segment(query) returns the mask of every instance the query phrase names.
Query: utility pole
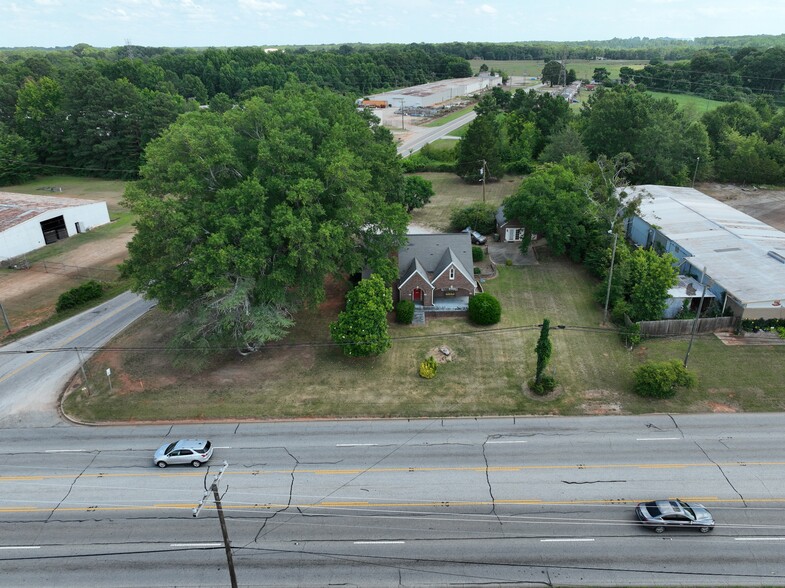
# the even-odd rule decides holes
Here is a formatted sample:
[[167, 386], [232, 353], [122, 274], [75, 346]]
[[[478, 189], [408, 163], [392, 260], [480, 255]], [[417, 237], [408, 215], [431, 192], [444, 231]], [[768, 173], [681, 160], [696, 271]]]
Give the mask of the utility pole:
[[89, 395], [91, 394], [90, 386], [84, 369], [84, 365], [79, 348], [74, 346], [75, 351], [76, 351], [82, 376]]
[[692, 183], [692, 188], [694, 188], [698, 167], [700, 159], [699, 155], [696, 160], [696, 164], [693, 176]]
[[[611, 289], [611, 285], [616, 249], [617, 245], [618, 233], [614, 232], [614, 237], [612, 251], [612, 256], [611, 263], [609, 271], [608, 284], [605, 303], [604, 310], [604, 317], [603, 324], [607, 323], [608, 319], [608, 313], [609, 301]], [[612, 228], [609, 233], [613, 231]]]
[[486, 160], [482, 159], [482, 167], [480, 170], [481, 179], [482, 183], [482, 187], [483, 203], [486, 203], [485, 180], [486, 176], [487, 164]]
[[404, 113], [405, 113], [404, 108], [404, 99], [402, 98], [400, 99], [401, 105], [401, 114], [402, 126], [402, 130], [405, 130]]
[[8, 318], [5, 310], [1, 302], [0, 305], [0, 312], [2, 315], [7, 331], [10, 332], [12, 331], [11, 325]]
[[225, 460], [223, 466], [214, 478], [209, 488], [205, 487], [205, 492], [202, 498], [192, 512], [194, 518], [196, 518], [201, 510], [205, 501], [212, 491], [220, 523], [229, 571], [231, 584], [232, 588], [237, 588], [237, 582], [230, 542], [228, 537], [228, 533], [222, 508], [221, 497], [218, 491], [218, 483], [228, 466], [228, 464]]
[[698, 321], [699, 320], [706, 291], [707, 285], [705, 282], [706, 271], [706, 267], [704, 267], [701, 281], [703, 282], [702, 294], [700, 300], [698, 309], [693, 323], [690, 340], [683, 364], [685, 369], [687, 368], [689, 356], [694, 339]]

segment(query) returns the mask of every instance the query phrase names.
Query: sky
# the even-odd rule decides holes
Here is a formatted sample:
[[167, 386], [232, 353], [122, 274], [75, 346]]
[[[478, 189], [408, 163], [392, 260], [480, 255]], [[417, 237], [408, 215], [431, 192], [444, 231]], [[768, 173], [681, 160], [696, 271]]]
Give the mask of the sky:
[[174, 47], [307, 45], [353, 43], [440, 43], [454, 41], [573, 41], [639, 37], [685, 38], [785, 33], [785, 0], [360, 0], [0, 0], [0, 47], [60, 47], [86, 43], [95, 47], [111, 47], [125, 44]]

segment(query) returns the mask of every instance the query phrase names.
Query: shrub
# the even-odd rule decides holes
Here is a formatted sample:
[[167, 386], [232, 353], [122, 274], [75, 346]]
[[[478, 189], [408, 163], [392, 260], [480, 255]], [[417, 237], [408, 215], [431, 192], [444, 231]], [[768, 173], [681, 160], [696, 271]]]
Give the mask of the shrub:
[[501, 316], [501, 307], [499, 301], [493, 296], [487, 293], [481, 293], [474, 296], [469, 299], [468, 314], [470, 320], [476, 324], [481, 325], [489, 325], [498, 323]]
[[409, 300], [400, 300], [396, 307], [396, 322], [403, 324], [411, 324], [413, 320], [415, 307], [414, 303]]
[[456, 210], [451, 214], [450, 222], [452, 230], [461, 231], [468, 226], [482, 234], [487, 234], [495, 231], [495, 219], [496, 207], [490, 204], [484, 203], [476, 203], [467, 207]]
[[554, 391], [556, 385], [553, 376], [547, 374], [543, 374], [540, 379], [539, 383], [533, 380], [529, 383], [529, 388], [534, 394], [542, 396]]
[[473, 273], [476, 275], [482, 274], [480, 273], [482, 272], [481, 268], [475, 267], [473, 269]]
[[637, 369], [634, 375], [635, 379], [634, 390], [636, 394], [649, 398], [670, 398], [675, 395], [678, 387], [691, 388], [696, 384], [695, 376], [688, 371], [679, 360], [675, 360], [660, 362], [646, 362]]
[[483, 249], [479, 246], [472, 246], [472, 258], [473, 262], [479, 262], [484, 260], [484, 254]]
[[510, 267], [512, 266], [512, 259], [508, 258], [506, 259], [505, 260], [505, 266]]
[[423, 378], [427, 379], [431, 379], [435, 377], [437, 369], [437, 364], [436, 359], [430, 356], [420, 363], [419, 371], [419, 375]]
[[98, 282], [94, 280], [90, 280], [61, 294], [56, 304], [56, 311], [60, 312], [81, 306], [89, 301], [97, 299], [101, 297], [103, 293], [103, 286]]

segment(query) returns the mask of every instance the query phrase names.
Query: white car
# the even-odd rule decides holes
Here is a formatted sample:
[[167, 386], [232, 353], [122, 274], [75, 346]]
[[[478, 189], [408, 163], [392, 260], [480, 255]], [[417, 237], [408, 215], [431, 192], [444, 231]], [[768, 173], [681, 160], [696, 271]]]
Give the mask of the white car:
[[212, 455], [213, 449], [211, 442], [208, 440], [186, 439], [161, 446], [155, 453], [153, 460], [154, 464], [162, 469], [169, 465], [182, 464], [189, 464], [195, 467], [199, 467], [208, 461]]

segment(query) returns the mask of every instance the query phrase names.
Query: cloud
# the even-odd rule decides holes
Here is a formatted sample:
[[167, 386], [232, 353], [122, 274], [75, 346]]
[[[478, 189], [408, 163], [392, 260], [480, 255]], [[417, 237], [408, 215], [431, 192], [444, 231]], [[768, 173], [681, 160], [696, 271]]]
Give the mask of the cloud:
[[238, 5], [241, 7], [254, 12], [261, 13], [268, 13], [276, 11], [280, 11], [286, 9], [286, 5], [272, 0], [239, 0]]
[[302, 17], [306, 16], [306, 13], [302, 10], [298, 8], [292, 14], [293, 16], [298, 17]]
[[484, 4], [475, 9], [475, 13], [479, 14], [494, 15], [498, 12], [496, 8], [488, 4]]

